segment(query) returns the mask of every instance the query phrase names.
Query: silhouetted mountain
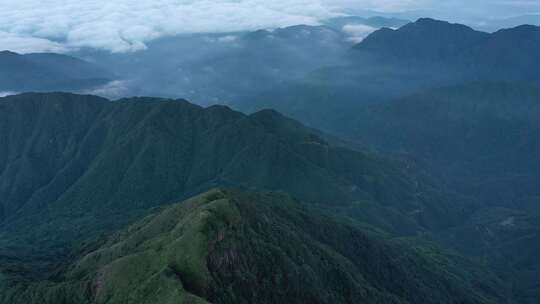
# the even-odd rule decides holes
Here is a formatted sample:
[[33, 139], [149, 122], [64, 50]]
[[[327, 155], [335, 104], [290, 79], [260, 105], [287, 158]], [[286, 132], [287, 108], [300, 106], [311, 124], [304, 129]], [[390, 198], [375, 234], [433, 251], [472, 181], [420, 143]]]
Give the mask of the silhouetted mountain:
[[368, 60], [373, 60], [381, 64], [391, 64], [400, 67], [405, 67], [412, 72], [428, 72], [438, 79], [438, 73], [454, 73], [454, 82], [470, 80], [532, 81], [534, 84], [540, 82], [540, 61], [537, 55], [540, 49], [540, 27], [529, 25], [520, 26], [515, 28], [502, 30], [492, 34], [476, 31], [466, 26], [428, 19], [422, 19], [396, 30], [382, 29], [374, 33], [355, 47], [355, 57], [362, 63]]
[[378, 238], [364, 233], [353, 225], [338, 223], [333, 219], [310, 210], [287, 195], [271, 193], [258, 194], [224, 190], [213, 190], [182, 203], [171, 206], [132, 225], [108, 240], [105, 244], [88, 252], [66, 267], [55, 280], [11, 283], [12, 287], [7, 289], [0, 279], [0, 303], [20, 304], [141, 303], [393, 303], [454, 303], [458, 304], [505, 303], [504, 287], [486, 271], [459, 257], [443, 253], [432, 247], [409, 244], [405, 241]]
[[47, 53], [22, 55], [8, 51], [0, 52], [0, 91], [13, 91], [17, 92], [26, 91], [44, 91], [67, 90], [81, 90], [90, 89], [104, 84], [108, 82], [111, 75], [102, 69], [94, 65], [76, 58], [63, 55]]
[[537, 56], [540, 52], [540, 28], [533, 26], [522, 26], [497, 32], [492, 34], [476, 31], [467, 26], [429, 19], [420, 19], [397, 30], [384, 28], [373, 33], [352, 49], [346, 60], [339, 65], [322, 68], [310, 73], [306, 77], [268, 88], [263, 88], [251, 95], [238, 99], [233, 105], [239, 109], [250, 112], [263, 108], [274, 108], [313, 127], [325, 130], [332, 130], [349, 113], [355, 113], [368, 104], [378, 103], [440, 87], [451, 86], [476, 81], [486, 81], [525, 82], [536, 86], [540, 85], [540, 61]]
[[467, 51], [462, 55], [464, 64], [472, 66], [476, 65], [483, 68], [484, 72], [481, 79], [510, 80], [524, 80], [531, 81], [537, 85], [540, 85], [540, 74], [537, 69], [540, 68], [540, 59], [537, 54], [540, 52], [540, 26], [524, 25], [513, 28], [501, 30], [492, 34], [488, 40], [481, 44]]
[[424, 18], [395, 30], [384, 28], [373, 33], [363, 41], [354, 47], [354, 50], [376, 58], [385, 62], [403, 64], [431, 63], [444, 65], [448, 59], [481, 42], [487, 38], [489, 34], [473, 30], [473, 29], [464, 25], [456, 24], [451, 24], [447, 22]]
[[506, 28], [511, 28], [523, 25], [533, 25], [540, 26], [540, 14], [532, 14], [526, 15], [516, 16], [504, 19], [497, 19], [485, 21], [483, 24], [479, 25], [479, 27], [487, 31], [494, 32]]

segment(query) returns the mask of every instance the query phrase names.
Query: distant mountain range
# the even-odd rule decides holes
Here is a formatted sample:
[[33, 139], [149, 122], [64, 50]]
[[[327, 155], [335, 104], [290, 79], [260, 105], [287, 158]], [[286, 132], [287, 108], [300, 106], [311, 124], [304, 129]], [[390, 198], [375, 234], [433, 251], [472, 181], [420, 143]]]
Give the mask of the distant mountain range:
[[354, 111], [367, 104], [381, 102], [436, 88], [476, 81], [490, 81], [523, 82], [536, 86], [540, 85], [540, 61], [537, 54], [540, 50], [540, 27], [530, 26], [522, 26], [497, 32], [492, 34], [477, 31], [467, 26], [424, 18], [395, 30], [384, 28], [374, 32], [348, 52], [347, 58], [338, 65], [325, 67], [312, 72], [302, 79], [287, 82], [271, 88], [261, 88], [260, 92], [238, 99], [234, 106], [247, 112], [264, 108], [274, 108], [315, 127], [327, 129], [329, 117], [339, 118], [342, 113]]
[[456, 81], [485, 79], [494, 80], [526, 80], [538, 82], [540, 75], [538, 71], [540, 64], [536, 54], [540, 51], [540, 27], [525, 25], [498, 31], [492, 34], [477, 31], [463, 25], [455, 24], [429, 19], [421, 19], [416, 22], [408, 24], [397, 30], [383, 29], [375, 32], [362, 42], [354, 47], [357, 57], [361, 63], [368, 58], [379, 63], [384, 63], [407, 67], [412, 70], [420, 70], [430, 68], [439, 68], [441, 72], [446, 69], [451, 73], [458, 73]]
[[105, 84], [110, 81], [111, 74], [91, 63], [69, 56], [49, 53], [31, 54], [23, 55], [7, 51], [0, 52], [0, 92], [47, 91], [67, 90], [68, 91], [79, 91], [91, 89]]
[[540, 14], [530, 14], [526, 15], [516, 16], [508, 18], [502, 19], [488, 20], [481, 23], [478, 27], [483, 30], [490, 31], [497, 31], [504, 28], [510, 28], [519, 26], [524, 25], [531, 25], [540, 26]]
[[348, 34], [339, 29], [335, 29], [327, 26], [311, 26], [299, 25], [280, 29], [216, 34], [194, 34], [160, 39], [150, 43], [146, 51], [124, 54], [113, 54], [96, 51], [84, 51], [74, 56], [91, 59], [108, 67], [128, 84], [130, 93], [136, 95], [161, 96], [175, 98], [185, 98], [201, 104], [231, 103], [240, 96], [251, 95], [262, 87], [272, 87], [282, 82], [300, 78], [310, 71], [328, 65], [336, 65], [353, 43], [347, 40]]
[[[100, 51], [82, 50], [72, 54], [86, 62], [62, 55], [38, 54], [19, 56], [12, 53], [3, 53], [6, 76], [0, 75], [0, 91], [52, 91], [61, 90], [76, 91], [104, 84], [111, 80], [122, 80], [115, 85], [121, 86], [115, 94], [107, 94], [104, 90], [95, 92], [110, 96], [139, 95], [185, 98], [201, 104], [230, 104], [242, 110], [265, 107], [258, 98], [269, 98], [267, 91], [281, 91], [281, 87], [304, 87], [309, 91], [312, 84], [322, 88], [341, 103], [394, 98], [434, 87], [456, 84], [467, 81], [528, 81], [539, 84], [537, 53], [539, 49], [540, 30], [535, 26], [522, 26], [498, 31], [492, 34], [475, 30], [466, 26], [425, 18], [412, 22], [400, 19], [379, 17], [366, 18], [350, 16], [325, 20], [321, 26], [301, 25], [272, 30], [213, 34], [195, 34], [160, 39], [149, 44], [147, 50], [135, 53], [115, 54]], [[10, 61], [16, 66], [21, 67], [17, 73], [9, 72], [8, 65]], [[109, 73], [95, 65], [108, 67]], [[245, 100], [250, 106], [241, 105]]]

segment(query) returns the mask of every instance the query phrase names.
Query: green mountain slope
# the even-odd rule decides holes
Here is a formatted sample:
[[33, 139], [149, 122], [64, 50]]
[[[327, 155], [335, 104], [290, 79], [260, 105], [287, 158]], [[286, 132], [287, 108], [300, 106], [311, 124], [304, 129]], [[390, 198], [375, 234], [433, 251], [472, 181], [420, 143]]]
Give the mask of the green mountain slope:
[[[390, 103], [368, 108], [351, 120], [349, 125], [342, 125], [340, 130], [342, 134], [346, 132], [363, 142], [372, 144], [381, 149], [394, 152], [403, 151], [425, 160], [453, 183], [466, 190], [483, 196], [485, 201], [491, 201], [493, 205], [513, 206], [525, 204], [526, 195], [535, 196], [539, 194], [529, 183], [533, 183], [540, 168], [540, 164], [534, 156], [538, 148], [540, 101], [540, 90], [526, 84], [478, 82], [464, 85], [442, 88], [400, 99]], [[522, 187], [505, 187], [504, 192], [489, 193], [502, 184], [517, 184], [518, 180]]]
[[411, 174], [399, 164], [364, 153], [334, 145], [324, 140], [314, 131], [273, 111], [264, 111], [248, 116], [220, 106], [202, 108], [181, 100], [142, 98], [111, 102], [101, 97], [59, 94], [27, 94], [1, 99], [0, 104], [0, 256], [2, 268], [40, 273], [68, 257], [87, 240], [124, 226], [152, 209], [201, 192], [219, 185], [285, 191], [304, 201], [337, 214], [342, 214], [373, 224], [394, 233], [409, 235], [423, 232], [427, 229], [441, 229], [462, 221], [473, 205], [458, 196], [449, 196], [434, 186]]
[[[505, 303], [504, 295], [498, 282], [487, 273], [463, 260], [428, 247], [407, 248], [401, 241], [385, 240], [366, 235], [353, 226], [338, 223], [330, 218], [315, 213], [284, 194], [267, 193], [261, 194], [222, 190], [213, 190], [180, 204], [174, 205], [133, 225], [109, 240], [98, 249], [91, 251], [67, 267], [53, 281], [12, 283], [12, 288], [0, 293], [0, 303], [48, 304], [93, 303], [358, 303]], [[0, 280], [0, 290], [7, 282]]]
[[538, 159], [540, 136], [540, 90], [527, 84], [480, 82], [464, 85], [442, 88], [396, 100], [390, 103], [369, 107], [347, 120], [350, 124], [341, 124], [338, 132], [374, 146], [383, 151], [400, 154], [406, 157], [417, 159], [423, 166], [442, 178], [450, 188], [476, 198], [483, 205], [462, 225], [458, 225], [438, 236], [443, 242], [465, 254], [481, 258], [516, 280], [515, 291], [523, 303], [534, 303], [539, 296], [540, 250], [536, 244], [540, 236], [540, 211], [539, 204], [540, 163]]
[[[540, 234], [539, 200], [540, 166], [537, 155], [539, 151], [540, 89], [529, 83], [478, 81], [435, 88], [391, 100], [368, 104], [362, 103], [360, 99], [351, 104], [336, 102], [348, 98], [333, 92], [325, 86], [314, 85], [308, 89], [294, 88], [267, 94], [264, 99], [303, 121], [344, 138], [405, 159], [411, 164], [438, 178], [450, 189], [467, 196], [478, 203], [477, 207], [464, 222], [436, 235], [439, 240], [463, 253], [483, 260], [515, 280], [515, 293], [523, 303], [533, 303], [539, 296], [538, 279], [540, 271], [538, 257], [540, 252], [534, 245]], [[492, 48], [501, 51], [510, 48], [509, 37], [514, 37], [518, 46], [530, 37], [526, 35], [512, 35], [522, 29], [518, 29], [493, 34], [490, 43], [501, 42]], [[499, 65], [491, 65], [495, 70], [508, 62], [504, 61]], [[410, 78], [395, 78], [407, 84]], [[393, 84], [382, 81], [383, 85], [394, 88]], [[500, 35], [506, 35], [506, 42], [501, 41]], [[352, 92], [342, 88], [345, 95]], [[507, 69], [510, 76], [513, 69]], [[492, 49], [492, 54], [499, 52]]]

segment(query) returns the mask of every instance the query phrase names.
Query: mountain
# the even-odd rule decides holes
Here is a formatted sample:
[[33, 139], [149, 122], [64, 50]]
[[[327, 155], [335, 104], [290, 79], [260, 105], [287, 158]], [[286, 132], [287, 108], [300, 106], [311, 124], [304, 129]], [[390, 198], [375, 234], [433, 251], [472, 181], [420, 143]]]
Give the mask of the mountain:
[[396, 30], [385, 28], [378, 30], [354, 47], [355, 52], [366, 53], [372, 56], [376, 56], [383, 61], [401, 64], [410, 64], [430, 62], [440, 64], [445, 64], [448, 59], [460, 53], [464, 50], [481, 42], [487, 38], [489, 34], [473, 30], [473, 29], [464, 25], [450, 23], [427, 18], [423, 18], [413, 23], [410, 23]]
[[540, 62], [537, 55], [540, 50], [540, 27], [532, 26], [520, 26], [515, 28], [502, 30], [491, 34], [478, 31], [464, 25], [424, 18], [397, 29], [384, 28], [374, 32], [350, 50], [341, 63], [337, 65], [324, 67], [307, 74], [304, 78], [286, 82], [273, 87], [263, 87], [257, 92], [239, 99], [231, 105], [241, 110], [250, 112], [265, 108], [273, 108], [318, 129], [332, 130], [334, 122], [347, 122], [344, 118], [349, 113], [359, 113], [366, 105], [380, 103], [433, 89], [473, 82], [523, 82], [536, 86], [540, 86]]
[[540, 14], [530, 14], [528, 15], [524, 15], [512, 17], [504, 19], [500, 19], [488, 20], [481, 24], [480, 27], [489, 31], [495, 32], [501, 29], [515, 27], [523, 25], [533, 25], [540, 26]]
[[403, 164], [326, 141], [319, 133], [268, 109], [248, 116], [222, 106], [203, 108], [184, 101], [149, 98], [134, 98], [113, 102], [95, 96], [52, 93], [48, 94], [24, 94], [0, 99], [0, 259], [4, 268], [25, 266], [28, 273], [43, 273], [78, 250], [89, 239], [94, 239], [125, 225], [156, 208], [218, 186], [232, 186], [249, 189], [262, 189], [288, 192], [301, 200], [336, 215], [344, 215], [376, 226], [398, 235], [413, 235], [430, 230], [439, 230], [463, 221], [475, 207], [474, 202], [447, 192], [436, 184], [412, 172]]
[[482, 259], [515, 279], [516, 294], [522, 303], [534, 303], [540, 294], [538, 287], [540, 270], [540, 248], [534, 245], [540, 236], [540, 214], [539, 201], [540, 163], [536, 156], [540, 151], [540, 89], [528, 84], [480, 82], [442, 88], [398, 99], [392, 102], [368, 107], [343, 119], [338, 133], [373, 146], [382, 151], [399, 154], [405, 157], [414, 159], [443, 179], [450, 189], [477, 198], [482, 205], [464, 224], [453, 227], [439, 236], [445, 244], [458, 250], [462, 253]]
[[77, 91], [91, 89], [105, 84], [110, 81], [111, 74], [91, 63], [72, 57], [64, 55], [50, 53], [28, 54], [22, 55], [8, 51], [0, 52], [0, 91], [16, 92], [27, 91], [47, 91], [66, 90]]
[[6, 291], [6, 281], [0, 280], [0, 303], [50, 304], [92, 303], [365, 303], [506, 303], [502, 285], [488, 273], [459, 257], [445, 254], [434, 248], [408, 246], [401, 240], [381, 239], [364, 233], [353, 225], [344, 224], [309, 209], [285, 194], [241, 192], [226, 190], [213, 190], [182, 203], [171, 206], [132, 225], [75, 260], [51, 280], [13, 283]]
[[[365, 143], [370, 143], [381, 149], [398, 152], [403, 151], [427, 160], [454, 183], [461, 183], [460, 188], [464, 187], [472, 189], [478, 187], [473, 191], [487, 194], [491, 191], [479, 190], [483, 187], [490, 188], [489, 184], [495, 185], [511, 176], [524, 182], [529, 177], [536, 175], [540, 168], [533, 155], [537, 152], [536, 141], [539, 128], [538, 121], [540, 110], [540, 89], [527, 84], [496, 82], [479, 82], [436, 89], [396, 100], [392, 102], [370, 107], [357, 116], [351, 124], [341, 126], [341, 131], [356, 135], [356, 139]], [[522, 189], [512, 194], [513, 187], [505, 187], [506, 196], [501, 193], [487, 200], [501, 205], [520, 201], [525, 194]]]
[[439, 72], [454, 73], [455, 82], [468, 80], [517, 81], [530, 81], [538, 84], [540, 77], [538, 70], [540, 63], [536, 55], [540, 48], [540, 27], [529, 25], [524, 25], [509, 29], [504, 29], [491, 34], [473, 30], [467, 26], [429, 19], [420, 19], [416, 22], [408, 24], [396, 30], [382, 29], [374, 33], [353, 48], [357, 51], [355, 55], [361, 62], [367, 58], [382, 64], [390, 64], [404, 67], [411, 71], [430, 71], [436, 77]]

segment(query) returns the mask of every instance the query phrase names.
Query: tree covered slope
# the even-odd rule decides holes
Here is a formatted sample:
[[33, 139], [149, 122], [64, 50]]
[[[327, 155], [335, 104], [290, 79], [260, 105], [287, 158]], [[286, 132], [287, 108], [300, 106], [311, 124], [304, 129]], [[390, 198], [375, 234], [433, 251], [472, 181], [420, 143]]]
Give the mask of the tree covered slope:
[[395, 100], [389, 103], [367, 107], [357, 115], [348, 117], [349, 124], [342, 124], [340, 132], [383, 151], [415, 159], [430, 171], [441, 177], [450, 188], [477, 199], [481, 206], [465, 223], [452, 228], [439, 235], [443, 242], [465, 254], [481, 258], [515, 279], [515, 293], [523, 303], [534, 303], [540, 294], [538, 282], [540, 271], [539, 248], [535, 245], [540, 236], [540, 211], [539, 204], [540, 163], [538, 159], [540, 136], [540, 90], [529, 84], [478, 82], [464, 85], [441, 88]]
[[[0, 293], [0, 303], [50, 304], [93, 303], [358, 303], [505, 303], [505, 295], [499, 283], [488, 273], [464, 260], [429, 247], [410, 247], [399, 241], [381, 239], [364, 233], [354, 226], [339, 223], [308, 208], [284, 194], [243, 192], [227, 190], [213, 190], [182, 203], [171, 206], [132, 225], [127, 229], [117, 234], [102, 245], [78, 258], [51, 280], [38, 282], [11, 282], [11, 287]], [[9, 283], [5, 278], [0, 283], [0, 291]]]
[[0, 254], [2, 267], [17, 270], [24, 264], [27, 271], [37, 273], [54, 266], [82, 246], [84, 241], [119, 228], [155, 208], [201, 192], [216, 186], [224, 186], [285, 191], [304, 201], [337, 214], [344, 214], [399, 234], [413, 234], [429, 229], [441, 229], [459, 223], [472, 206], [457, 196], [448, 196], [436, 187], [410, 174], [400, 165], [372, 155], [334, 145], [321, 138], [318, 133], [273, 111], [264, 111], [248, 116], [220, 106], [203, 108], [181, 100], [138, 98], [113, 102], [97, 97], [57, 93], [53, 94], [26, 94], [5, 98], [0, 101]]

